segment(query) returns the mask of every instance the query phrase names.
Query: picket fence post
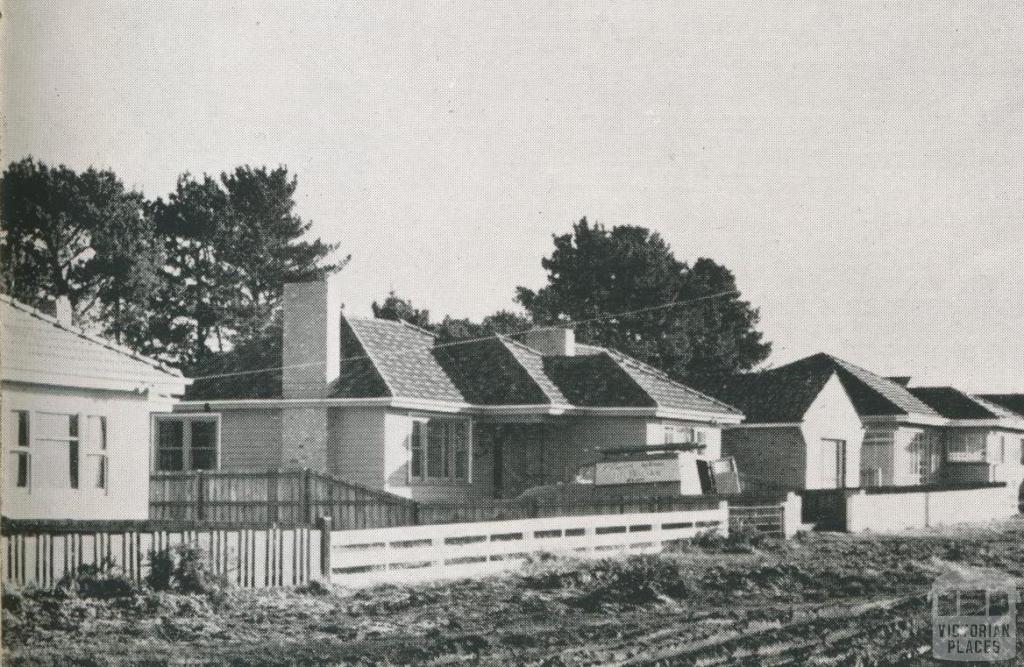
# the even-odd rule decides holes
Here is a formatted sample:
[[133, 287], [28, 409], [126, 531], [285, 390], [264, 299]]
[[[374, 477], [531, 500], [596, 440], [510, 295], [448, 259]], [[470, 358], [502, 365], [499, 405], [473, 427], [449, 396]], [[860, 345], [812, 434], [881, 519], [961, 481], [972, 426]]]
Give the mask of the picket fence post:
[[323, 516], [318, 521], [318, 527], [320, 530], [320, 574], [321, 580], [325, 583], [330, 583], [331, 577], [331, 537], [332, 519], [328, 516]]

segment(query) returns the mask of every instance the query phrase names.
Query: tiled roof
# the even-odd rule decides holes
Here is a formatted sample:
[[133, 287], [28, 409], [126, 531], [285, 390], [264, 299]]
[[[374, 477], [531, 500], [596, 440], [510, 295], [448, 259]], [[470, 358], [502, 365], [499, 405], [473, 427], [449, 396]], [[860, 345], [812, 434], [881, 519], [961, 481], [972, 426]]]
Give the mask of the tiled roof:
[[819, 353], [773, 369], [734, 376], [708, 390], [713, 394], [740, 407], [750, 423], [798, 423], [831, 376], [837, 375], [860, 417], [908, 415], [922, 417], [940, 417], [939, 413], [898, 383], [828, 354]]
[[497, 337], [482, 340], [454, 341], [434, 347], [434, 355], [441, 367], [456, 385], [466, 402], [482, 405], [528, 405], [549, 404], [553, 401], [542, 389], [506, 343]]
[[[329, 396], [333, 398], [374, 398], [391, 396], [391, 391], [374, 361], [369, 357], [366, 349], [356, 333], [356, 329], [359, 325], [358, 321], [342, 319], [339, 376], [329, 391]], [[370, 338], [376, 340], [375, 336]]]
[[[465, 403], [466, 399], [438, 361], [434, 352], [435, 338], [431, 333], [404, 322], [379, 319], [353, 319], [347, 320], [351, 330], [392, 395], [397, 397]], [[352, 356], [346, 350], [345, 357]]]
[[637, 385], [653, 399], [660, 408], [679, 410], [691, 410], [715, 414], [741, 415], [741, 411], [731, 405], [673, 380], [661, 371], [654, 368], [616, 350], [606, 349], [605, 351], [630, 377]]
[[734, 375], [707, 391], [712, 394], [743, 410], [747, 423], [794, 423], [802, 421], [806, 412], [836, 371], [824, 365], [810, 365], [797, 365], [754, 373]]
[[618, 406], [641, 407], [657, 407], [655, 400], [642, 389], [619, 364], [606, 353], [578, 356], [551, 356], [543, 358], [543, 370], [558, 386], [571, 404], [590, 407], [613, 407]]
[[961, 419], [972, 420], [997, 418], [997, 414], [969, 396], [952, 387], [915, 387], [908, 389], [912, 394], [932, 408], [942, 416], [951, 419]]
[[159, 392], [180, 395], [188, 382], [178, 371], [108, 340], [90, 334], [78, 328], [61, 324], [57, 319], [4, 295], [0, 295], [0, 362], [3, 379], [56, 385], [131, 391], [152, 386]]
[[537, 351], [513, 339], [503, 338], [502, 340], [510, 352], [529, 375], [546, 397], [549, 402], [562, 405], [573, 404], [547, 371], [543, 356]]
[[1024, 416], [1024, 394], [979, 394], [977, 397], [989, 403], [993, 403], [1013, 412], [1017, 415]]

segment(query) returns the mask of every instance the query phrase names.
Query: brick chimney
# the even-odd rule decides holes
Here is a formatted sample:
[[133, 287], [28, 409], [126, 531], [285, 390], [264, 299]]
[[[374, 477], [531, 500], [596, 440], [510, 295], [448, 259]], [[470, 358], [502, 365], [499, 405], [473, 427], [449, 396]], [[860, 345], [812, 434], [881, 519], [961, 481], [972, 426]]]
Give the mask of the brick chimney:
[[311, 399], [311, 403], [304, 405], [289, 405], [281, 409], [281, 468], [286, 469], [307, 468], [327, 474], [329, 457], [328, 408], [323, 404], [317, 404], [315, 399], [326, 398], [331, 383], [338, 378], [340, 367], [340, 331], [341, 311], [340, 292], [336, 280], [328, 279], [306, 283], [289, 283], [284, 286], [284, 322], [282, 353], [282, 398], [287, 399]]
[[548, 327], [537, 327], [525, 333], [522, 339], [523, 343], [539, 352], [545, 356], [575, 356], [575, 336], [572, 328], [557, 326], [550, 326]]
[[284, 285], [284, 303], [282, 365], [282, 398], [320, 398], [326, 395], [327, 386], [337, 378], [339, 373], [341, 304], [339, 291], [335, 281], [329, 279], [303, 283], [289, 283]]

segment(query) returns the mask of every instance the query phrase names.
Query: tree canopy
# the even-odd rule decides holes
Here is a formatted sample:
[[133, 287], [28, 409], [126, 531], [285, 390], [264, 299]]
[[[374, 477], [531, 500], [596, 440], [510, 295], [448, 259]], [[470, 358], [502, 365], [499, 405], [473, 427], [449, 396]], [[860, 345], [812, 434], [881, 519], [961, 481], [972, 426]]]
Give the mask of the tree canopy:
[[678, 380], [700, 385], [728, 374], [750, 369], [767, 357], [771, 348], [757, 327], [759, 317], [757, 309], [741, 299], [734, 275], [725, 267], [703, 257], [690, 266], [676, 258], [671, 248], [658, 234], [637, 226], [615, 226], [610, 229], [582, 218], [568, 234], [554, 236], [554, 252], [541, 261], [548, 274], [548, 284], [536, 291], [519, 286], [516, 299], [539, 324], [573, 323], [579, 341], [612, 347], [661, 369]]

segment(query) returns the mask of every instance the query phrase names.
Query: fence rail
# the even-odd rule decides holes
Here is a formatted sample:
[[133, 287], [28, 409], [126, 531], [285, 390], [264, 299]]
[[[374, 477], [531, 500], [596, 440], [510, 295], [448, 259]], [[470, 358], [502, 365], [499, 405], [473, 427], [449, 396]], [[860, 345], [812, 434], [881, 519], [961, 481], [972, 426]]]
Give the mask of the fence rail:
[[434, 578], [481, 576], [512, 567], [536, 553], [558, 553], [584, 557], [600, 557], [615, 552], [652, 553], [660, 551], [666, 544], [691, 538], [703, 531], [715, 531], [724, 536], [728, 530], [728, 508], [724, 502], [712, 509], [585, 516], [568, 516], [415, 527], [332, 532], [330, 536], [330, 581], [357, 587], [382, 582], [395, 583]]

